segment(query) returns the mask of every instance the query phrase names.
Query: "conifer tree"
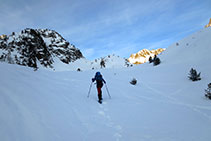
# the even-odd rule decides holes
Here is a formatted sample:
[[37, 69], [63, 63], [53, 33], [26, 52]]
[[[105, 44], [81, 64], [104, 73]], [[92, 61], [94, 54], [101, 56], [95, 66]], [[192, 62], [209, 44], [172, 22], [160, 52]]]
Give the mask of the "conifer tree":
[[104, 59], [101, 59], [100, 65], [102, 69], [104, 67], [105, 69], [105, 63]]
[[211, 99], [211, 83], [209, 83], [208, 86], [207, 90], [206, 88], [205, 91], [205, 96], [210, 99]]
[[195, 81], [201, 80], [200, 75], [202, 73], [198, 73], [197, 75], [197, 71], [195, 69], [191, 68], [190, 72], [188, 77], [189, 77], [190, 80]]
[[150, 55], [149, 59], [149, 63], [152, 63], [153, 61], [152, 57]]
[[161, 61], [160, 60], [155, 54], [155, 56], [153, 60], [153, 64], [154, 66], [159, 65]]

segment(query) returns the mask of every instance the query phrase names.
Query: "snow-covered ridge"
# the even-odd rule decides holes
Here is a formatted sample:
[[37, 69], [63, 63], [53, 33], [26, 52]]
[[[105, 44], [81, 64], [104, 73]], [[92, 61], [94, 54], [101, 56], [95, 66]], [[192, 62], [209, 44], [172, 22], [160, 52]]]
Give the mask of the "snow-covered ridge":
[[[105, 57], [103, 57], [96, 59], [93, 61], [91, 63], [93, 67], [94, 68], [98, 69], [99, 67], [102, 68], [115, 68], [128, 67], [132, 67], [133, 65], [125, 58], [123, 58], [114, 54], [110, 55], [109, 55]], [[100, 65], [100, 66], [98, 65], [99, 63]]]
[[69, 64], [67, 64], [55, 63], [54, 68], [57, 71], [65, 71], [69, 70], [76, 71], [93, 70], [106, 69], [119, 68], [132, 67], [133, 65], [125, 58], [123, 58], [114, 54], [110, 55], [107, 55], [109, 56], [99, 58], [94, 60], [87, 60], [86, 58], [82, 58], [75, 61]]
[[78, 59], [83, 58], [83, 56], [79, 49], [75, 48], [75, 46], [66, 41], [60, 34], [53, 30], [45, 29], [32, 29], [28, 28], [24, 30], [23, 30], [19, 33], [14, 33], [13, 31], [12, 35], [6, 36], [5, 35], [0, 38], [0, 61], [8, 62], [8, 63], [21, 65], [31, 67], [37, 69], [41, 67], [46, 67], [53, 68], [54, 66], [54, 62], [56, 59], [60, 61], [60, 63], [64, 63], [68, 64], [71, 62], [73, 62]]

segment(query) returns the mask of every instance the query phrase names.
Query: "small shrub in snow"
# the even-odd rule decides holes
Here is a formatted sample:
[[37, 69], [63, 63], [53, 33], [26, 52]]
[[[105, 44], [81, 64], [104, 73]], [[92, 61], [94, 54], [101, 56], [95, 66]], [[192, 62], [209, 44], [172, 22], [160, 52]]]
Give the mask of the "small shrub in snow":
[[208, 86], [207, 90], [206, 88], [205, 91], [205, 96], [211, 100], [211, 83], [209, 83]]
[[149, 59], [149, 63], [152, 63], [153, 61], [152, 57], [150, 55]]
[[137, 84], [137, 81], [134, 77], [130, 82], [130, 84], [135, 85]]
[[197, 71], [195, 69], [191, 68], [190, 72], [188, 77], [189, 77], [190, 80], [195, 81], [201, 80], [200, 75], [202, 73], [198, 73], [197, 75]]
[[150, 55], [149, 59], [149, 63], [152, 63], [152, 61], [154, 66], [155, 66], [161, 63], [160, 59], [155, 55], [153, 59], [152, 58]]
[[160, 64], [161, 62], [159, 58], [155, 56], [155, 58], [153, 60], [153, 65], [155, 66]]
[[128, 67], [132, 67], [133, 65], [129, 63], [128, 59], [125, 59], [125, 66]]

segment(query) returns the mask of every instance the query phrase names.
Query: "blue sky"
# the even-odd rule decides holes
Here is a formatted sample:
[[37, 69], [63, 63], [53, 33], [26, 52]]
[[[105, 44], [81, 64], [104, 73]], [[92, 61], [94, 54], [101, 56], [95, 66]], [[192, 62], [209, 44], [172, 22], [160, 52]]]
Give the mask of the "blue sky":
[[85, 57], [90, 60], [108, 55], [113, 54], [128, 58], [130, 54], [135, 53], [144, 48], [150, 49], [165, 48], [188, 35], [201, 29], [208, 23], [211, 16], [211, 0], [0, 0], [0, 34], [11, 34], [11, 32], [18, 32], [26, 28], [47, 28], [55, 30], [61, 34], [65, 39], [80, 49]]

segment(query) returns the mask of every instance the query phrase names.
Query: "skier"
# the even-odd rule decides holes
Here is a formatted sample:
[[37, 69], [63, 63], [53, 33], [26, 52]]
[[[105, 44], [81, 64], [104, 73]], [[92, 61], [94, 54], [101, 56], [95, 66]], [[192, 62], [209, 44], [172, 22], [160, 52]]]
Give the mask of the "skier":
[[102, 93], [101, 89], [103, 86], [103, 81], [106, 85], [106, 82], [103, 78], [100, 72], [96, 72], [95, 76], [96, 77], [92, 78], [92, 82], [94, 82], [96, 80], [97, 85], [95, 86], [97, 86], [98, 96], [98, 101], [101, 105], [102, 101]]

